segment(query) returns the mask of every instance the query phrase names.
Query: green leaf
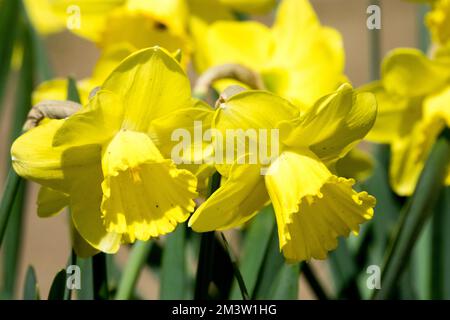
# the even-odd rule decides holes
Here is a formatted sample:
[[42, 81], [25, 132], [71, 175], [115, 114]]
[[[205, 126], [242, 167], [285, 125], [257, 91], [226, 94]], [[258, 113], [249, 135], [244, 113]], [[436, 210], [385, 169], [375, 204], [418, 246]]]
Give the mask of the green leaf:
[[[271, 232], [275, 226], [273, 207], [269, 206], [260, 211], [251, 223], [249, 229], [246, 233], [244, 242], [242, 256], [240, 260], [239, 268], [249, 293], [253, 294], [258, 280], [258, 276], [261, 270], [265, 255], [271, 239]], [[238, 282], [234, 280], [231, 295], [231, 299], [240, 299], [242, 295]]]
[[[22, 236], [22, 223], [24, 211], [24, 205], [26, 189], [26, 183], [21, 183], [15, 195], [7, 230], [5, 238], [3, 270], [4, 274], [4, 284], [3, 289], [6, 295], [12, 298], [15, 293], [18, 266], [19, 262]], [[33, 50], [29, 30], [25, 26], [21, 25], [21, 37], [24, 49], [23, 58], [18, 83], [14, 108], [11, 140], [13, 140], [22, 133], [22, 128], [30, 108], [34, 74], [33, 71]]]
[[139, 241], [134, 244], [132, 249], [127, 263], [122, 273], [122, 277], [119, 284], [115, 299], [118, 300], [126, 300], [131, 298], [134, 294], [135, 286], [137, 282], [142, 269], [144, 266], [148, 257], [152, 245], [152, 241], [143, 242]]
[[374, 293], [374, 299], [385, 299], [390, 297], [390, 295], [409, 260], [410, 255], [416, 241], [424, 227], [425, 223], [431, 216], [438, 199], [439, 194], [443, 188], [443, 183], [447, 170], [447, 166], [450, 160], [450, 131], [447, 127], [440, 136], [433, 147], [424, 169], [421, 174], [414, 193], [402, 211], [402, 218], [399, 223], [396, 234], [392, 242], [382, 273], [382, 288]]
[[299, 285], [299, 265], [297, 264], [291, 265], [284, 263], [278, 273], [276, 277], [274, 278], [272, 287], [270, 291], [270, 299], [277, 300], [294, 300], [298, 299]]
[[24, 300], [39, 300], [40, 298], [39, 294], [39, 290], [36, 276], [34, 268], [31, 266], [29, 266], [26, 275], [25, 279], [24, 292]]
[[18, 33], [19, 30], [18, 25], [20, 21], [20, 1], [16, 0], [4, 0], [0, 2], [0, 60], [0, 108], [3, 104], [3, 98], [7, 83], [9, 72], [11, 65], [12, 54]]
[[[270, 239], [269, 243], [264, 259], [263, 263], [258, 275], [258, 279], [251, 299], [260, 299], [265, 300], [274, 298], [270, 294], [273, 289], [274, 280], [279, 274], [284, 264], [284, 258], [280, 252], [279, 247], [278, 236], [276, 226], [274, 221], [273, 228], [270, 234]], [[271, 215], [272, 219], [275, 219], [274, 215]]]
[[67, 275], [66, 270], [63, 269], [57, 273], [52, 283], [49, 294], [48, 299], [49, 300], [64, 300], [65, 294], [66, 296], [67, 284], [66, 286]]
[[88, 258], [84, 259], [77, 257], [77, 263], [80, 268], [81, 276], [81, 289], [77, 291], [77, 296], [78, 300], [94, 300], [93, 275], [93, 267], [92, 258]]
[[165, 300], [180, 300], [188, 298], [187, 285], [186, 263], [185, 248], [185, 235], [186, 237], [185, 225], [179, 225], [173, 233], [167, 236], [162, 257], [161, 282], [160, 293], [160, 299]]
[[1, 248], [5, 233], [6, 229], [12, 210], [14, 204], [14, 200], [17, 193], [23, 181], [12, 169], [10, 169], [7, 178], [2, 198], [0, 205], [0, 246]]
[[77, 88], [77, 84], [75, 80], [69, 76], [68, 81], [67, 100], [78, 103], [80, 103], [80, 96]]
[[228, 243], [223, 233], [220, 233], [220, 234], [222, 241], [222, 245], [229, 257], [233, 267], [233, 270], [235, 278], [238, 284], [239, 289], [241, 294], [241, 298], [245, 300], [249, 300], [249, 296], [247, 288], [240, 271], [238, 266], [238, 262], [237, 259], [230, 248]]
[[431, 278], [431, 299], [450, 299], [450, 276], [449, 272], [450, 268], [450, 216], [450, 188], [447, 187], [441, 194], [433, 216], [432, 225], [431, 256], [431, 269], [429, 274]]

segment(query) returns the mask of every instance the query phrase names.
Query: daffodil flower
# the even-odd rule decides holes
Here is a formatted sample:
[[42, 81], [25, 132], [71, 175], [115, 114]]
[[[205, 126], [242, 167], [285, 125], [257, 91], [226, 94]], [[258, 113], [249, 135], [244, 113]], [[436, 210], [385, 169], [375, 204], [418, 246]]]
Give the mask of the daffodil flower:
[[[337, 236], [348, 236], [351, 231], [358, 232], [360, 224], [372, 218], [375, 199], [365, 192], [357, 192], [352, 189], [353, 180], [336, 176], [329, 168], [336, 161], [344, 156], [358, 141], [364, 137], [374, 123], [376, 112], [376, 102], [372, 93], [355, 93], [349, 85], [343, 85], [339, 90], [318, 100], [307, 112], [300, 112], [298, 108], [279, 96], [263, 91], [246, 91], [237, 94], [220, 104], [213, 121], [213, 127], [225, 136], [230, 129], [280, 129], [280, 153], [269, 165], [236, 160], [233, 164], [218, 164], [217, 168], [225, 180], [217, 191], [199, 207], [188, 223], [195, 230], [201, 232], [227, 229], [239, 226], [253, 217], [263, 207], [272, 201], [277, 221], [280, 248], [289, 262], [313, 259], [325, 259], [328, 251], [333, 250], [337, 245]], [[265, 166], [266, 174], [261, 176], [261, 170]], [[251, 150], [245, 157], [252, 158]]]
[[187, 30], [188, 8], [185, 0], [148, 0], [144, 1], [138, 0], [77, 0], [73, 1], [65, 0], [27, 0], [26, 5], [33, 24], [44, 34], [62, 30], [66, 28], [76, 34], [96, 43], [101, 49], [107, 49], [120, 43], [126, 43], [136, 48], [141, 49], [157, 45], [165, 48], [170, 51], [181, 49], [187, 62], [191, 50]]
[[191, 97], [189, 81], [180, 64], [166, 51], [156, 47], [137, 52], [125, 59], [109, 76], [96, 94], [82, 110], [64, 120], [52, 120], [29, 131], [15, 141], [11, 150], [13, 167], [20, 176], [30, 179], [44, 186], [38, 200], [40, 216], [54, 215], [64, 204], [64, 198], [58, 203], [49, 203], [44, 196], [54, 193], [63, 194], [70, 207], [73, 224], [81, 236], [95, 249], [109, 253], [117, 252], [121, 242], [133, 242], [137, 239], [144, 241], [173, 231], [177, 224], [186, 220], [195, 208], [197, 178], [190, 171], [178, 168], [170, 158], [169, 147], [173, 143], [170, 134], [176, 128], [192, 129], [192, 121], [201, 121], [207, 126], [212, 116], [211, 108]]
[[[300, 106], [310, 106], [320, 97], [337, 89], [344, 80], [344, 52], [342, 40], [340, 34], [335, 30], [321, 25], [313, 9], [307, 0], [284, 0], [280, 3], [275, 22], [271, 29], [260, 23], [252, 21], [239, 22], [235, 21], [218, 21], [205, 28], [198, 28], [193, 34], [196, 51], [194, 58], [197, 70], [200, 73], [213, 66], [231, 63], [240, 64], [257, 72], [262, 76], [266, 89], [279, 95]], [[220, 90], [229, 85], [229, 81], [218, 85]]]
[[432, 36], [434, 42], [440, 45], [445, 45], [450, 44], [450, 0], [439, 0], [431, 2], [433, 6], [431, 11], [426, 15], [426, 23], [431, 32]]
[[[403, 196], [408, 196], [412, 194], [433, 144], [437, 137], [444, 127], [450, 125], [450, 56], [442, 55], [431, 60], [418, 50], [414, 49], [396, 49], [383, 60], [381, 80], [365, 86], [361, 90], [375, 93], [379, 108], [377, 120], [372, 130], [366, 138], [374, 142], [390, 144], [391, 148], [390, 180], [393, 188], [396, 193]], [[450, 176], [447, 176], [446, 185], [450, 185]]]

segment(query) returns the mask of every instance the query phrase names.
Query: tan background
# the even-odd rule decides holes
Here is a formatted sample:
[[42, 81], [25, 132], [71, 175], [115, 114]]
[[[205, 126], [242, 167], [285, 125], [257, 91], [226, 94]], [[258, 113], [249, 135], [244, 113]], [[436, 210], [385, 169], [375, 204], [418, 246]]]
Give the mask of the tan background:
[[[27, 266], [31, 264], [35, 267], [41, 291], [41, 296], [46, 297], [53, 277], [66, 264], [69, 250], [68, 232], [64, 215], [50, 219], [39, 219], [36, 215], [36, 186], [30, 185], [24, 230], [23, 247], [19, 277], [18, 297], [22, 296], [23, 281]], [[342, 33], [344, 39], [347, 58], [347, 74], [355, 86], [361, 85], [369, 80], [368, 69], [369, 50], [368, 46], [369, 40], [366, 25], [368, 0], [311, 0], [323, 24], [334, 27]], [[70, 75], [80, 78], [88, 76], [98, 56], [98, 52], [94, 45], [67, 33], [48, 37], [46, 42], [53, 69], [57, 76], [66, 77]], [[382, 10], [382, 48], [383, 54], [395, 47], [406, 46], [417, 46], [417, 6], [400, 0], [381, 0]], [[9, 152], [8, 133], [11, 104], [13, 88], [10, 88], [7, 99], [7, 105], [0, 122], [0, 159], [7, 159]], [[155, 277], [147, 269], [141, 278], [139, 287], [144, 297], [151, 299], [158, 299], [158, 284]], [[330, 286], [324, 262], [319, 262], [317, 267], [328, 287]], [[5, 177], [5, 165], [3, 161], [0, 166], [0, 190], [2, 190]], [[301, 298], [312, 298], [310, 292], [303, 287], [301, 291]], [[120, 264], [126, 261], [127, 254], [126, 250], [122, 250], [119, 255]], [[267, 17], [263, 19], [268, 21], [272, 17]]]

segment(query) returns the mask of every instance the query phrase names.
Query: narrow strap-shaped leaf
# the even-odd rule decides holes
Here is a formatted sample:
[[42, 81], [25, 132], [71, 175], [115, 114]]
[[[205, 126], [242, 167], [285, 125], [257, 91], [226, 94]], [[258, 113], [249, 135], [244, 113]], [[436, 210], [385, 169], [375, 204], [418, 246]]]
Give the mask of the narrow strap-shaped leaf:
[[431, 278], [431, 299], [450, 299], [450, 273], [449, 275], [450, 266], [450, 188], [447, 187], [441, 194], [433, 216], [432, 227], [431, 254], [431, 269], [429, 274]]
[[272, 287], [270, 291], [270, 299], [277, 300], [294, 300], [298, 299], [299, 287], [299, 271], [300, 269], [298, 264], [291, 265], [284, 263], [283, 264], [277, 275], [273, 281]]
[[[276, 226], [274, 222], [269, 243], [264, 259], [262, 267], [258, 274], [258, 279], [253, 294], [252, 299], [273, 299], [273, 296], [271, 296], [271, 291], [273, 291], [274, 279], [276, 279], [278, 275], [284, 264], [284, 259], [279, 249], [278, 236]], [[273, 220], [275, 218], [272, 216]]]
[[16, 0], [4, 0], [0, 2], [0, 60], [0, 112], [2, 109], [4, 92], [6, 88], [7, 81], [11, 64], [12, 55], [18, 31], [19, 31], [18, 25], [20, 21], [19, 17], [20, 15], [20, 1]]
[[161, 282], [160, 293], [160, 299], [165, 300], [182, 300], [188, 298], [187, 285], [185, 246], [186, 226], [184, 225], [179, 225], [173, 233], [167, 236], [162, 257]]
[[439, 195], [443, 187], [443, 180], [447, 171], [447, 166], [450, 160], [450, 131], [447, 127], [440, 136], [433, 147], [424, 169], [421, 174], [414, 193], [403, 210], [402, 217], [398, 227], [385, 263], [382, 274], [381, 289], [376, 291], [374, 295], [374, 299], [385, 299], [389, 297], [405, 266], [409, 260], [410, 255], [415, 243], [421, 232], [426, 221], [431, 216]]
[[77, 264], [80, 268], [81, 276], [81, 289], [76, 291], [78, 300], [94, 300], [93, 275], [93, 267], [92, 258], [88, 258], [84, 259], [77, 257]]
[[26, 274], [24, 288], [24, 297], [23, 295], [24, 300], [40, 300], [39, 289], [36, 274], [34, 269], [33, 266], [29, 266]]
[[115, 299], [118, 300], [125, 300], [129, 299], [133, 296], [136, 284], [139, 278], [142, 269], [145, 264], [152, 245], [152, 241], [144, 242], [139, 241], [134, 244], [132, 249], [127, 263], [122, 273], [122, 276], [118, 288]]
[[[258, 280], [258, 278], [271, 237], [271, 232], [275, 226], [275, 222], [273, 208], [271, 205], [262, 210], [253, 220], [248, 230], [245, 234], [245, 238], [243, 246], [243, 252], [240, 259], [239, 268], [241, 272], [243, 280], [250, 294], [253, 294]], [[234, 280], [231, 295], [231, 299], [240, 299], [242, 295], [238, 282]]]
[[222, 240], [222, 244], [226, 252], [227, 252], [233, 267], [233, 270], [235, 278], [238, 284], [239, 289], [241, 294], [241, 298], [245, 300], [249, 300], [249, 296], [247, 288], [240, 271], [238, 266], [238, 262], [235, 256], [230, 248], [228, 243], [223, 233], [220, 233], [221, 238]]
[[[26, 183], [21, 183], [15, 195], [10, 219], [5, 237], [4, 254], [4, 284], [3, 288], [7, 294], [12, 298], [15, 293], [18, 266], [19, 262], [22, 236], [22, 229], [26, 188]], [[25, 24], [21, 24], [20, 32], [22, 43], [24, 50], [22, 62], [20, 70], [13, 115], [11, 140], [13, 140], [21, 134], [23, 123], [24, 123], [31, 105], [31, 98], [33, 86], [34, 73], [33, 54], [33, 47], [29, 30]]]
[[52, 283], [49, 294], [48, 299], [49, 300], [64, 300], [66, 290], [67, 282], [66, 284], [67, 276], [66, 270], [63, 269], [57, 273]]
[[10, 168], [7, 178], [5, 187], [0, 205], [0, 246], [1, 248], [5, 233], [6, 229], [12, 210], [14, 203], [15, 196], [23, 182], [23, 180]]

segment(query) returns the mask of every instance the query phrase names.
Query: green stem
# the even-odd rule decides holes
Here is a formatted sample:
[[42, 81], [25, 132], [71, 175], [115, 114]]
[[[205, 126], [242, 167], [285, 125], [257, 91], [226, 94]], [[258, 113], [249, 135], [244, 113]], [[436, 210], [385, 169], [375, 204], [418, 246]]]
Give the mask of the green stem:
[[396, 234], [391, 245], [382, 273], [381, 289], [375, 292], [373, 299], [385, 299], [389, 297], [400, 277], [409, 259], [412, 250], [416, 241], [426, 222], [431, 216], [439, 195], [443, 188], [443, 180], [447, 171], [447, 166], [450, 160], [450, 130], [446, 128], [435, 143], [417, 184], [415, 191], [402, 212], [402, 218], [399, 223]]
[[119, 284], [117, 293], [115, 297], [116, 300], [127, 300], [131, 298], [134, 292], [134, 289], [137, 282], [142, 269], [145, 264], [151, 248], [153, 243], [151, 241], [145, 242], [141, 242], [139, 241], [134, 244], [130, 254], [130, 256], [122, 274], [122, 277]]

